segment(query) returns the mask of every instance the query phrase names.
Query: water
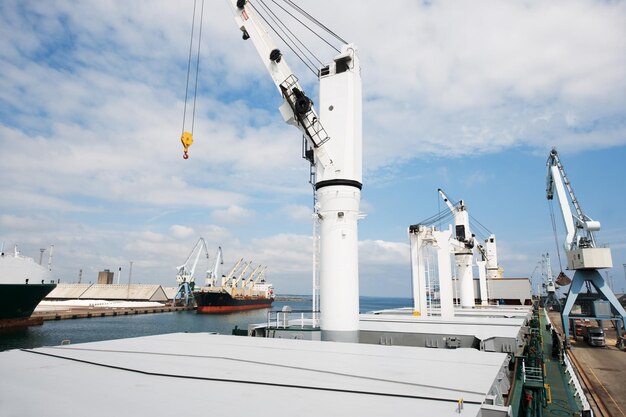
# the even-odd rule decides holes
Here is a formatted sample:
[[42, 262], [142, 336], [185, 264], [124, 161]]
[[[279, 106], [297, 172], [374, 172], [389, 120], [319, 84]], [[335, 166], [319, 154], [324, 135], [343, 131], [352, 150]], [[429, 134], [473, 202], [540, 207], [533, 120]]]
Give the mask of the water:
[[[72, 344], [114, 339], [136, 337], [177, 332], [217, 332], [223, 334], [231, 334], [232, 329], [237, 326], [241, 329], [247, 329], [248, 324], [266, 322], [268, 309], [261, 309], [221, 315], [203, 315], [190, 311], [81, 319], [52, 321], [46, 321], [43, 325], [0, 333], [0, 351], [12, 349], [59, 345], [65, 340], [69, 340]], [[412, 305], [411, 299], [402, 298], [360, 297], [360, 306], [361, 312], [390, 308], [406, 307]], [[288, 305], [294, 310], [311, 310], [311, 296], [295, 296], [288, 301], [275, 301], [271, 310], [281, 310], [283, 306]]]

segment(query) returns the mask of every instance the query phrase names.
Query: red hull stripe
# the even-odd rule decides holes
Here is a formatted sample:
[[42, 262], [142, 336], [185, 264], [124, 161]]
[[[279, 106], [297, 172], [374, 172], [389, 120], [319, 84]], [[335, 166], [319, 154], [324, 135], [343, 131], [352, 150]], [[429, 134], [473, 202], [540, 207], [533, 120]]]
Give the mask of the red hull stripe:
[[238, 311], [247, 310], [257, 309], [270, 308], [272, 303], [266, 304], [257, 304], [245, 305], [223, 306], [197, 306], [197, 313], [222, 313]]

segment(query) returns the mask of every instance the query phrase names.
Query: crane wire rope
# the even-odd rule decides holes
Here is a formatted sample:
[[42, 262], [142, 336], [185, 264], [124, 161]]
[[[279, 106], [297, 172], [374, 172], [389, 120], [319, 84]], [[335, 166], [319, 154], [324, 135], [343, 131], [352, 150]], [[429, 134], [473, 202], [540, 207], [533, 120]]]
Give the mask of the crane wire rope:
[[492, 234], [492, 232], [485, 226], [479, 221], [474, 217], [471, 215], [469, 215], [470, 218], [476, 226], [476, 224], [478, 225], [485, 231], [489, 234]]
[[186, 83], [184, 104], [183, 119], [181, 135], [185, 132], [186, 113], [188, 98], [189, 83], [191, 68], [192, 51], [193, 41], [193, 37], [195, 26], [196, 4], [196, 0], [194, 0], [194, 3], [192, 19], [192, 24], [189, 49], [188, 60], [187, 76]]
[[290, 39], [285, 30], [280, 27], [280, 23], [278, 23], [276, 18], [273, 13], [262, 0], [257, 1], [265, 10], [264, 11], [268, 13], [270, 19], [274, 21], [279, 27], [282, 34], [272, 25], [266, 16], [261, 12], [260, 8], [258, 8], [252, 3], [248, 3], [265, 22], [268, 26], [282, 41], [300, 60], [311, 72], [317, 76], [317, 72], [314, 67], [305, 60], [299, 53], [295, 49], [300, 49], [295, 45], [292, 46], [291, 42], [295, 42]]
[[[283, 27], [292, 35], [295, 40], [294, 45], [306, 58], [312, 66], [319, 65], [319, 66], [323, 65], [322, 61], [291, 31], [282, 20], [278, 18], [277, 14], [273, 11], [262, 1], [264, 5], [270, 12], [278, 21], [277, 23]], [[287, 10], [276, 2], [276, 0], [271, 0], [275, 5], [281, 9], [304, 27], [311, 30], [305, 23], [301, 21]], [[296, 45], [296, 41], [308, 52], [308, 56]], [[311, 58], [315, 59], [317, 62], [317, 64], [312, 61]]]
[[297, 10], [304, 16], [312, 22], [314, 23], [341, 42], [343, 44], [347, 44], [347, 42], [316, 19], [297, 5], [291, 0], [286, 0], [286, 4], [287, 3]]
[[[436, 197], [438, 204], [438, 213], [437, 215], [441, 216], [441, 199], [438, 191]], [[441, 222], [442, 224], [441, 218], [439, 218], [439, 230], [441, 230]]]
[[200, 52], [202, 36], [203, 18], [204, 0], [202, 0], [200, 15], [200, 20], [198, 40], [196, 66], [196, 70], [194, 92], [194, 97], [192, 115], [192, 123], [191, 132], [193, 135], [195, 120], [195, 116], [196, 104], [198, 85], [199, 65], [200, 59]]
[[[283, 10], [308, 30], [331, 48], [335, 50], [336, 52], [340, 52], [340, 50], [307, 25], [282, 6], [279, 5], [276, 0], [271, 1]], [[298, 6], [293, 5], [289, 2], [284, 2], [289, 5], [293, 8], [297, 10], [308, 19], [316, 23], [312, 17], [308, 14], [304, 14], [302, 10], [297, 8]], [[333, 33], [334, 36], [341, 40], [341, 38], [339, 38]], [[344, 44], [347, 43], [342, 41]], [[322, 62], [319, 63], [322, 64]]]
[[558, 236], [555, 217], [554, 210], [554, 208], [551, 200], [548, 200], [548, 203], [551, 221], [556, 248], [559, 264], [560, 272], [563, 273], [562, 263], [560, 253], [558, 241]]
[[191, 73], [192, 61], [193, 45], [195, 30], [195, 25], [197, 4], [197, 0], [194, 0], [189, 50], [184, 105], [181, 139], [184, 149], [183, 159], [188, 159], [188, 149], [193, 142], [193, 134], [195, 122], [195, 116], [197, 93], [199, 69], [200, 50], [203, 21], [204, 0], [202, 0], [201, 6], [199, 27], [196, 66], [194, 93], [192, 111], [191, 132], [185, 131], [188, 99], [189, 97], [189, 85]]

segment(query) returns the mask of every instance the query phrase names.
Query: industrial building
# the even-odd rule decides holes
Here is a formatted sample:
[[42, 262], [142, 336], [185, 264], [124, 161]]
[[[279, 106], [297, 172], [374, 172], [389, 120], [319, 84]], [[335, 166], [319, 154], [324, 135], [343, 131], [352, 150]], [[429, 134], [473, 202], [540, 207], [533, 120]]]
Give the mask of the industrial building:
[[100, 271], [98, 275], [98, 284], [111, 284], [113, 283], [113, 279], [114, 273], [107, 269], [103, 270], [105, 271]]
[[83, 299], [96, 300], [116, 300], [139, 301], [168, 302], [168, 298], [162, 287], [156, 284], [133, 284], [129, 285], [119, 284], [58, 284], [57, 287], [44, 299], [50, 301], [77, 300]]

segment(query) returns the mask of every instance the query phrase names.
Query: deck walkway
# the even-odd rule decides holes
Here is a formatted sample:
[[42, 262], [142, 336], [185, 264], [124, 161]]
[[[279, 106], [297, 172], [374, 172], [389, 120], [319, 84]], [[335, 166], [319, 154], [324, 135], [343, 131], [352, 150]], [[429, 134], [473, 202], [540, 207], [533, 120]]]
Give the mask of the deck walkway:
[[539, 314], [542, 340], [542, 346], [544, 354], [545, 376], [545, 382], [549, 387], [550, 392], [549, 403], [543, 410], [546, 416], [571, 416], [575, 412], [581, 413], [582, 409], [580, 402], [575, 396], [573, 387], [569, 383], [568, 375], [565, 370], [558, 357], [552, 357], [553, 342], [550, 329], [548, 331], [546, 320], [544, 314]]

